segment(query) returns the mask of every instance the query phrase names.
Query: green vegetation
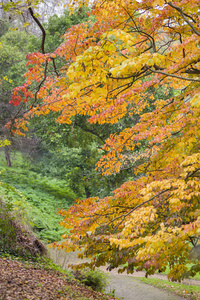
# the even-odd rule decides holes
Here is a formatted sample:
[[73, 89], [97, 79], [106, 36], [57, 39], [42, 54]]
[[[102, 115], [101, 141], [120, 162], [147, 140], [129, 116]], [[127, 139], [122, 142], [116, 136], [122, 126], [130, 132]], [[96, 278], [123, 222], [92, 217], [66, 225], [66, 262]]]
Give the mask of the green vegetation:
[[86, 268], [85, 269], [78, 271], [78, 270], [74, 272], [75, 278], [79, 280], [79, 281], [83, 283], [87, 286], [91, 287], [93, 290], [102, 292], [103, 291], [104, 291], [108, 283], [108, 276], [104, 273], [99, 270], [93, 270]]
[[16, 244], [16, 228], [15, 228], [11, 225], [15, 218], [11, 214], [13, 208], [11, 204], [3, 204], [0, 198], [0, 233], [1, 237], [0, 242], [0, 248], [3, 253], [9, 252], [13, 252], [14, 250], [14, 253], [18, 252], [18, 248], [17, 250], [16, 247], [12, 247]]
[[16, 31], [6, 31], [0, 38], [0, 44], [1, 42], [0, 51], [0, 65], [1, 69], [0, 80], [0, 97], [1, 101], [9, 102], [8, 96], [10, 96], [13, 88], [17, 86], [22, 84], [24, 81], [23, 77], [23, 73], [27, 71], [26, 64], [26, 55], [28, 52], [27, 48], [28, 36], [24, 32]]
[[29, 223], [39, 238], [47, 243], [55, 240], [59, 240], [64, 231], [64, 230], [59, 224], [59, 222], [62, 218], [57, 213], [58, 210], [62, 208], [68, 208], [76, 198], [76, 196], [68, 186], [66, 181], [49, 177], [43, 177], [37, 173], [26, 169], [22, 163], [21, 157], [19, 154], [15, 155], [14, 167], [7, 167], [3, 159], [3, 153], [0, 151], [0, 183], [1, 181], [0, 188], [1, 194], [5, 202], [13, 204], [15, 208], [15, 211], [19, 212], [22, 218], [21, 219]]
[[16, 256], [21, 256], [25, 258], [30, 258], [34, 259], [39, 256], [47, 255], [47, 250], [43, 243], [34, 235], [24, 217], [25, 213], [20, 207], [16, 205], [11, 203], [7, 203], [5, 198], [1, 194], [0, 203], [0, 254], [12, 254]]

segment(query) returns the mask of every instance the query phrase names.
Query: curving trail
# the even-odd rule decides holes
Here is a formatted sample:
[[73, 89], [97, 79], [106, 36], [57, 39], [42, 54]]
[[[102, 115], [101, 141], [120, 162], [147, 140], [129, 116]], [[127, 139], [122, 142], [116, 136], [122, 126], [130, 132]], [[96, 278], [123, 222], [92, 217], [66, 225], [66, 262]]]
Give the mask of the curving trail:
[[162, 290], [141, 282], [136, 278], [132, 276], [126, 275], [114, 275], [110, 274], [110, 283], [107, 289], [108, 293], [113, 291], [114, 289], [114, 295], [119, 298], [125, 300], [180, 300], [184, 298], [182, 298], [175, 295], [166, 291]]
[[[134, 275], [118, 274], [116, 270], [110, 272], [106, 272], [106, 268], [99, 268], [107, 273], [109, 278], [109, 284], [106, 291], [111, 294], [114, 290], [114, 295], [122, 300], [181, 300], [185, 299], [163, 290], [162, 290], [141, 282], [136, 277], [144, 276], [144, 272], [140, 272]], [[68, 263], [73, 263], [75, 264], [79, 262], [84, 260], [79, 260], [77, 257], [77, 253], [72, 252], [68, 253], [64, 251], [60, 250], [56, 250], [50, 249], [50, 256], [56, 264], [60, 264], [64, 268], [68, 268]]]

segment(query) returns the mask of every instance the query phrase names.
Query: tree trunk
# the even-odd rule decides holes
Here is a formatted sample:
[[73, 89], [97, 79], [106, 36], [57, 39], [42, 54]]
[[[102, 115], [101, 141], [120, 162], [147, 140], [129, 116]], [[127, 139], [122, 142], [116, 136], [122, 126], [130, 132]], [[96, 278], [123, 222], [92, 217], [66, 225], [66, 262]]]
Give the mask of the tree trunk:
[[86, 185], [85, 188], [86, 198], [87, 198], [91, 197], [91, 193], [88, 187]]
[[4, 149], [5, 157], [7, 162], [7, 166], [10, 167], [11, 167], [11, 161], [9, 151], [7, 146], [5, 146]]

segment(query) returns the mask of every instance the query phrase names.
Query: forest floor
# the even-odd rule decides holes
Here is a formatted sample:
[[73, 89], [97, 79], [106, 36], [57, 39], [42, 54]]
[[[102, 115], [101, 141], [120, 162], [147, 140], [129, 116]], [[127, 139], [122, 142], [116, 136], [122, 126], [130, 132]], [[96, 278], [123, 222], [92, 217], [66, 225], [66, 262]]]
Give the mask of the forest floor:
[[114, 300], [116, 299], [110, 296], [106, 296], [98, 292], [96, 292], [80, 283], [69, 276], [53, 270], [45, 270], [42, 265], [37, 264], [29, 262], [30, 263], [24, 263], [6, 258], [4, 257], [0, 258], [0, 300], [53, 300], [57, 299], [64, 300], [109, 300]]

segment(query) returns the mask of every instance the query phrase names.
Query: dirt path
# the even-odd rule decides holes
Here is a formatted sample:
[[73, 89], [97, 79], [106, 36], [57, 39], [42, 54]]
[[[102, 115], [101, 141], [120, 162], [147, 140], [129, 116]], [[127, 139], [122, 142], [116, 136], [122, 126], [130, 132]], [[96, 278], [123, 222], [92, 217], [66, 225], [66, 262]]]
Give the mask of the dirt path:
[[[109, 277], [109, 284], [107, 288], [107, 292], [110, 293], [114, 291], [114, 295], [122, 300], [180, 300], [184, 299], [173, 294], [169, 292], [162, 290], [141, 282], [137, 277], [144, 277], [144, 272], [139, 272], [136, 274], [130, 275], [118, 274], [116, 269], [110, 272], [106, 272], [106, 268], [99, 268], [107, 273]], [[77, 253], [67, 253], [63, 251], [59, 250], [50, 250], [50, 256], [56, 264], [60, 264], [63, 268], [67, 268], [68, 263], [76, 263], [81, 262], [77, 257]], [[163, 275], [155, 276], [160, 278], [167, 279]]]

